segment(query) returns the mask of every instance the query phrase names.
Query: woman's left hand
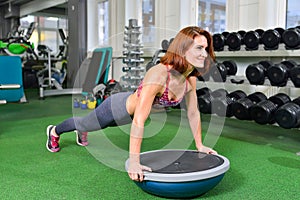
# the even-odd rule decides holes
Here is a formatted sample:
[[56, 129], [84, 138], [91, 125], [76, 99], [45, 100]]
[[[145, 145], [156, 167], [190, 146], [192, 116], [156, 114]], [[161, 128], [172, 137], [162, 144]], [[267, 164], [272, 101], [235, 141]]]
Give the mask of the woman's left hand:
[[198, 149], [199, 152], [203, 152], [209, 154], [218, 154], [217, 151], [214, 150], [210, 148], [203, 145]]

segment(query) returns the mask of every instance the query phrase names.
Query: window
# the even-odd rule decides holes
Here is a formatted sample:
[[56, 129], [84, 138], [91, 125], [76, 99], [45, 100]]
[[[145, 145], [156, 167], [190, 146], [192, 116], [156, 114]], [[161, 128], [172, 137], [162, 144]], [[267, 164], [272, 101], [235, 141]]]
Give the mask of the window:
[[98, 4], [98, 25], [99, 29], [98, 33], [99, 41], [99, 45], [102, 45], [108, 43], [109, 33], [109, 5], [108, 0], [104, 1], [103, 1], [99, 3]]
[[286, 28], [288, 28], [295, 27], [300, 25], [300, 13], [299, 0], [287, 0], [287, 4], [286, 21]]
[[51, 50], [52, 48], [52, 54], [55, 54], [59, 52], [59, 45], [63, 44], [62, 38], [61, 40], [58, 30], [60, 28], [62, 28], [66, 34], [67, 32], [67, 19], [54, 17], [50, 17], [36, 16], [30, 15], [20, 19], [21, 30], [22, 29], [27, 29], [29, 26], [31, 22], [36, 22], [36, 27], [29, 41], [33, 43], [36, 48], [38, 44], [42, 44], [47, 45]]
[[198, 26], [212, 33], [219, 33], [225, 31], [226, 27], [226, 0], [212, 0], [206, 1], [208, 0], [198, 0]]
[[142, 5], [142, 22], [143, 30], [142, 39], [143, 43], [154, 43], [155, 37], [155, 32], [154, 28], [155, 24], [155, 0], [143, 0]]

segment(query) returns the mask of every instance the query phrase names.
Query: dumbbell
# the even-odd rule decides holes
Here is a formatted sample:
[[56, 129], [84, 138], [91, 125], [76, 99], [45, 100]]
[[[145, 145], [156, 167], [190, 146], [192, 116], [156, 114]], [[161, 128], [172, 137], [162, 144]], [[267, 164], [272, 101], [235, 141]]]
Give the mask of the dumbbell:
[[245, 49], [249, 51], [250, 50], [258, 50], [260, 42], [260, 36], [258, 32], [254, 31], [249, 31], [247, 32], [246, 32], [243, 38], [243, 40], [245, 45]]
[[230, 32], [232, 33], [229, 33], [226, 39], [226, 43], [228, 46], [228, 50], [231, 51], [236, 51], [240, 50], [242, 43], [242, 37], [239, 33], [235, 32]]
[[239, 34], [240, 34], [241, 38], [241, 45], [245, 44], [244, 43], [244, 36], [246, 33], [246, 31], [244, 30], [240, 30], [236, 32]]
[[285, 104], [278, 108], [275, 114], [275, 120], [281, 128], [282, 127], [288, 129], [294, 128], [298, 128], [300, 125], [300, 97], [299, 97], [290, 102], [289, 102]]
[[228, 76], [232, 76], [236, 75], [237, 71], [237, 65], [235, 61], [231, 60], [226, 60], [221, 63], [226, 67], [227, 73]]
[[127, 64], [130, 63], [143, 63], [144, 62], [144, 58], [123, 58], [123, 63]]
[[224, 116], [228, 117], [232, 117], [233, 115], [233, 113], [231, 107], [234, 102], [247, 96], [244, 91], [239, 90], [237, 90], [233, 92], [225, 96], [227, 97], [223, 98], [219, 98], [213, 99], [211, 104], [212, 106], [212, 112], [217, 114], [219, 116], [225, 117]]
[[263, 85], [265, 81], [266, 75], [266, 73], [269, 67], [271, 67], [273, 64], [273, 62], [265, 60], [263, 60], [258, 63], [250, 64], [246, 69], [246, 74], [247, 80], [248, 80], [250, 84], [257, 85]]
[[269, 99], [262, 101], [252, 106], [250, 110], [250, 115], [251, 117], [256, 123], [261, 124], [271, 124], [275, 123], [275, 113], [278, 108], [283, 105], [291, 101], [290, 97], [287, 95], [283, 93], [279, 93], [275, 95], [270, 97]]
[[233, 103], [231, 107], [233, 115], [238, 119], [243, 120], [251, 120], [250, 110], [252, 106], [262, 101], [267, 99], [267, 98], [263, 93], [259, 92], [254, 92], [256, 93], [253, 93], [244, 98], [240, 99], [239, 99]]
[[211, 68], [209, 73], [214, 81], [217, 82], [226, 82], [227, 76], [227, 71], [226, 66], [222, 63], [215, 63]]
[[295, 67], [297, 67], [297, 63], [295, 61], [291, 60], [285, 60], [287, 61], [283, 61], [280, 63], [275, 64], [269, 67], [267, 71], [267, 76], [272, 86], [280, 86], [278, 87], [286, 86], [289, 76], [289, 70]]
[[282, 37], [284, 45], [285, 43], [285, 48], [288, 49], [299, 49], [300, 47], [300, 29], [298, 28], [290, 28], [284, 31]]
[[122, 69], [123, 72], [134, 71], [145, 71], [145, 68], [143, 67], [132, 67], [124, 66]]
[[280, 37], [280, 43], [283, 43], [283, 36], [282, 38], [284, 31], [285, 33], [285, 29], [281, 27], [278, 27], [273, 30], [275, 30], [279, 33]]
[[270, 29], [266, 31], [262, 34], [262, 36], [261, 40], [265, 50], [274, 50], [278, 49], [279, 45], [281, 41], [281, 37], [278, 31], [274, 29]]
[[291, 80], [295, 87], [300, 87], [300, 65], [297, 65], [297, 66], [289, 70], [289, 76]]
[[225, 36], [220, 33], [215, 33], [217, 34], [213, 34], [213, 43], [214, 51], [223, 51], [224, 49], [225, 43], [226, 41]]
[[207, 94], [211, 93], [212, 92], [211, 89], [207, 88], [209, 87], [206, 87], [202, 88], [196, 90], [197, 97]]
[[259, 34], [260, 41], [260, 44], [262, 44], [262, 36], [264, 32], [264, 30], [259, 28], [257, 29], [253, 30]]
[[201, 95], [198, 96], [198, 106], [201, 113], [208, 114], [212, 114], [212, 103], [213, 99], [221, 98], [225, 98], [228, 93], [226, 90], [221, 88], [205, 94]]
[[164, 39], [163, 41], [162, 39], [161, 46], [163, 51], [166, 52], [170, 44], [168, 40]]

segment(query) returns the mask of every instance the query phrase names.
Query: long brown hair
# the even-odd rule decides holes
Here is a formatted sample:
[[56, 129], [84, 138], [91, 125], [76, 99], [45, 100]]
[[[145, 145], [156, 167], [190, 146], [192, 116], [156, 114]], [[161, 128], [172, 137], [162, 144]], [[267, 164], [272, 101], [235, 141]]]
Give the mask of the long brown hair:
[[205, 62], [204, 68], [198, 69], [194, 69], [194, 71], [188, 76], [200, 76], [206, 73], [209, 69], [211, 65], [215, 60], [215, 55], [213, 49], [213, 43], [211, 34], [205, 30], [199, 27], [195, 26], [189, 26], [187, 27], [182, 29], [175, 37], [164, 56], [161, 58], [160, 62], [165, 65], [172, 65], [174, 70], [175, 70], [182, 74], [183, 73], [188, 69], [189, 65], [189, 64], [185, 58], [185, 54], [188, 49], [190, 48], [194, 41], [194, 37], [202, 35], [205, 36], [207, 40], [208, 45], [206, 49], [204, 49], [208, 52], [208, 56]]

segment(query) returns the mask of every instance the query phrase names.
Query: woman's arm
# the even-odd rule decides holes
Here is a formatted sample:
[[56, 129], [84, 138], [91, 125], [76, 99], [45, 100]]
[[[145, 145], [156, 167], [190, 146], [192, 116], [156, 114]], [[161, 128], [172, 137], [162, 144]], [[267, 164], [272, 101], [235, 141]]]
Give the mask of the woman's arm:
[[198, 107], [198, 103], [196, 91], [196, 77], [190, 77], [189, 80], [189, 85], [190, 89], [186, 96], [187, 115], [189, 120], [189, 122], [194, 139], [197, 150], [202, 152], [209, 153], [215, 153], [217, 152], [203, 145], [202, 140], [202, 133], [201, 120], [200, 113]]
[[128, 174], [132, 180], [143, 181], [143, 170], [151, 171], [151, 169], [147, 167], [140, 165], [140, 151], [143, 137], [144, 129], [144, 125], [150, 113], [155, 96], [159, 94], [163, 90], [164, 86], [162, 80], [164, 79], [160, 79], [158, 73], [151, 69], [146, 75], [143, 81], [143, 87], [139, 97], [138, 98], [137, 104], [135, 109], [134, 116], [131, 128], [130, 134], [130, 138], [129, 157], [130, 158]]

